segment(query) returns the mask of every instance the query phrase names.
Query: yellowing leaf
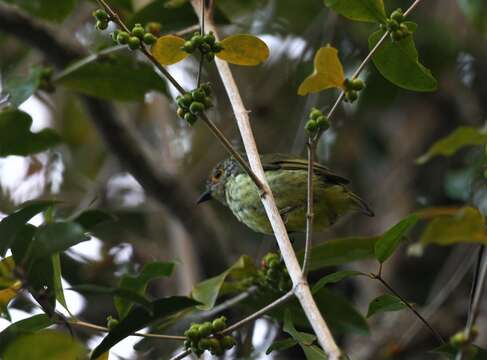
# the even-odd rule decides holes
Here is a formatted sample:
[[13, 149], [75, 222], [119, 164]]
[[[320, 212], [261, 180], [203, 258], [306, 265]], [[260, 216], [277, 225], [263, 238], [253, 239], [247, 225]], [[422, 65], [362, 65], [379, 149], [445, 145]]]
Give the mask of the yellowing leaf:
[[251, 66], [257, 65], [267, 60], [269, 56], [269, 49], [265, 43], [260, 39], [252, 35], [244, 34], [236, 34], [238, 35], [233, 35], [226, 38], [220, 42], [224, 49], [220, 52], [215, 54], [217, 57], [230, 63], [238, 65]]
[[420, 241], [423, 245], [433, 243], [441, 245], [449, 245], [457, 243], [480, 243], [487, 244], [487, 236], [485, 228], [485, 222], [483, 216], [478, 210], [471, 207], [466, 207], [459, 210], [452, 215], [446, 215], [438, 217], [431, 221], [422, 235]]
[[186, 58], [189, 54], [180, 49], [186, 41], [182, 38], [174, 35], [165, 35], [160, 37], [159, 37], [157, 41], [153, 46], [151, 50], [152, 54], [157, 60], [160, 64], [165, 65], [169, 65], [174, 64]]
[[20, 281], [17, 281], [14, 283], [9, 287], [2, 290], [0, 290], [0, 308], [5, 307], [6, 307], [11, 300], [16, 296], [19, 289], [20, 289], [22, 285]]
[[109, 360], [109, 351], [107, 351], [105, 352], [96, 358], [95, 360]]
[[299, 87], [298, 92], [299, 95], [303, 96], [309, 93], [316, 92], [335, 87], [338, 88], [342, 88], [345, 77], [342, 65], [338, 57], [338, 50], [328, 45], [319, 49], [314, 58], [314, 72], [303, 81]]

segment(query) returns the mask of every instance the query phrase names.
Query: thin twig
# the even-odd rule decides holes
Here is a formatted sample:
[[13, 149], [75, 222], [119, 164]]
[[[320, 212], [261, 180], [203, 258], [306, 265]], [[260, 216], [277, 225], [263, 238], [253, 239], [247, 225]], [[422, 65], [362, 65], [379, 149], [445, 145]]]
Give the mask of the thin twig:
[[306, 278], [309, 267], [309, 261], [312, 242], [312, 235], [314, 214], [313, 193], [313, 175], [314, 155], [316, 146], [316, 142], [315, 142], [309, 137], [307, 146], [308, 152], [307, 184], [307, 202], [306, 225], [306, 233], [305, 248], [302, 269], [303, 277]]
[[169, 359], [172, 360], [180, 360], [187, 356], [191, 354], [191, 350], [189, 349], [187, 349], [174, 356]]
[[416, 310], [412, 304], [411, 304], [405, 299], [393, 288], [378, 274], [374, 274], [372, 277], [382, 283], [382, 285], [398, 298], [415, 314], [417, 318], [423, 322], [423, 323], [430, 331], [434, 336], [441, 344], [445, 344], [445, 342], [441, 335], [437, 332], [421, 314]]
[[[134, 336], [160, 339], [164, 340], [168, 340], [183, 341], [187, 338], [183, 336], [169, 335], [161, 334], [145, 333], [136, 332], [129, 335]], [[105, 332], [109, 332], [111, 330], [106, 327], [101, 326], [87, 322], [79, 320], [71, 321], [70, 319], [69, 324], [93, 330]]]

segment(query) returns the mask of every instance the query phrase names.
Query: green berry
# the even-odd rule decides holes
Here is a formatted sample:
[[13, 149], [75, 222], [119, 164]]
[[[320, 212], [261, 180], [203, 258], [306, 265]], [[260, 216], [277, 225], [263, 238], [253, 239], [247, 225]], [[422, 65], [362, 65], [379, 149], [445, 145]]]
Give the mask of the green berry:
[[280, 259], [279, 255], [275, 253], [271, 252], [269, 253], [267, 253], [263, 258], [263, 262], [265, 267], [268, 267], [269, 263], [273, 260], [275, 260], [279, 261]]
[[213, 102], [211, 97], [207, 96], [206, 96], [203, 101], [206, 109], [208, 109], [212, 107], [213, 107]]
[[127, 32], [123, 31], [120, 31], [117, 36], [117, 42], [122, 45], [128, 44], [130, 37], [130, 36]]
[[117, 29], [116, 31], [115, 29], [115, 31], [111, 33], [111, 37], [114, 42], [117, 42], [117, 38], [120, 32], [121, 31]]
[[209, 344], [211, 352], [214, 355], [221, 355], [223, 354], [223, 350], [219, 340], [215, 338], [211, 338], [207, 340], [209, 340]]
[[226, 350], [230, 349], [237, 344], [234, 337], [229, 335], [225, 335], [227, 336], [223, 336], [220, 341], [222, 347]]
[[204, 36], [204, 42], [211, 46], [212, 45], [215, 43], [215, 39], [216, 40], [214, 35], [213, 32], [210, 32]]
[[280, 271], [278, 269], [274, 268], [269, 268], [266, 273], [266, 277], [269, 279], [274, 281], [278, 279], [280, 274]]
[[197, 341], [200, 337], [199, 332], [199, 328], [191, 326], [189, 329], [184, 332], [184, 335], [189, 339], [193, 341]]
[[201, 53], [206, 54], [212, 51], [212, 47], [208, 44], [207, 43], [203, 43], [199, 46], [199, 51], [200, 49]]
[[323, 115], [323, 114], [320, 110], [316, 108], [312, 108], [310, 112], [310, 119], [316, 120], [318, 117]]
[[110, 331], [111, 330], [116, 326], [119, 324], [119, 320], [112, 317], [113, 316], [108, 316], [107, 319], [107, 327]]
[[207, 338], [203, 338], [199, 340], [198, 345], [198, 349], [203, 350], [210, 350], [212, 343], [211, 339]]
[[107, 21], [103, 21], [97, 20], [95, 25], [97, 29], [101, 31], [107, 29], [108, 25], [108, 22]]
[[128, 41], [128, 45], [131, 50], [136, 50], [140, 48], [141, 42], [139, 38], [134, 36], [131, 36]]
[[179, 96], [176, 98], [178, 106], [183, 109], [188, 110], [189, 110], [189, 106], [190, 106], [193, 100], [191, 94], [188, 93], [183, 96]]
[[[209, 83], [205, 83], [200, 86], [200, 89], [204, 91], [207, 96], [211, 95], [211, 87]], [[486, 156], [487, 154], [487, 146], [486, 148]]]
[[206, 53], [205, 56], [208, 62], [212, 62], [213, 61], [215, 56], [214, 52], [211, 51], [211, 52]]
[[452, 346], [455, 347], [459, 347], [467, 343], [468, 339], [466, 337], [464, 332], [463, 331], [459, 331], [461, 332], [458, 332], [451, 337], [449, 341]]
[[143, 38], [143, 42], [148, 45], [150, 45], [154, 44], [157, 40], [157, 39], [152, 33], [148, 32], [144, 34]]
[[191, 125], [192, 125], [196, 122], [197, 118], [197, 116], [192, 114], [188, 112], [188, 113], [185, 114], [184, 118], [187, 123]]
[[280, 265], [281, 264], [279, 260], [274, 258], [269, 261], [268, 266], [270, 268], [278, 268]]
[[392, 19], [387, 19], [387, 21], [386, 21], [388, 29], [392, 31], [395, 31], [399, 29], [399, 24], [396, 20]]
[[391, 14], [390, 18], [400, 23], [404, 21], [404, 16], [403, 11], [401, 8], [397, 8], [399, 9], [394, 10]]
[[161, 27], [162, 27], [161, 23], [157, 22], [148, 22], [146, 26], [146, 31], [150, 33], [155, 36], [156, 36], [160, 35], [161, 31]]
[[224, 48], [221, 44], [220, 42], [215, 42], [211, 47], [212, 51], [215, 53], [217, 53], [223, 50]]
[[92, 14], [98, 21], [107, 22], [109, 21], [109, 16], [105, 10], [101, 9], [96, 9]]
[[191, 39], [191, 41], [193, 45], [195, 48], [198, 47], [204, 43], [204, 38], [198, 32], [198, 35], [194, 35]]
[[318, 126], [315, 120], [310, 119], [310, 120], [307, 121], [305, 125], [305, 130], [309, 133], [313, 133], [317, 130]]
[[343, 87], [347, 90], [351, 90], [352, 88], [352, 80], [348, 78], [345, 78], [345, 79], [343, 83]]
[[145, 34], [145, 31], [143, 27], [139, 24], [138, 24], [134, 26], [131, 33], [132, 35], [140, 39], [144, 39], [143, 38]]
[[351, 82], [351, 89], [354, 90], [358, 91], [362, 90], [365, 86], [364, 82], [360, 79], [353, 79]]
[[225, 329], [227, 325], [226, 322], [226, 317], [224, 316], [220, 316], [222, 317], [217, 318], [212, 321], [212, 327], [213, 333], [217, 333], [220, 332]]
[[207, 337], [210, 335], [211, 335], [213, 329], [212, 328], [212, 323], [208, 321], [201, 324], [200, 323], [199, 331], [200, 337]]
[[186, 112], [187, 114], [186, 110], [182, 109], [184, 108], [178, 107], [177, 111], [177, 115], [181, 118], [184, 119]]
[[203, 102], [205, 99], [206, 95], [204, 91], [199, 89], [198, 89], [191, 91], [192, 98], [196, 101]]
[[329, 120], [326, 116], [322, 115], [316, 119], [317, 124], [321, 130], [327, 130], [331, 125]]
[[345, 93], [345, 97], [348, 102], [352, 103], [358, 99], [358, 95], [356, 91], [354, 90], [350, 90]]
[[194, 52], [195, 48], [193, 45], [194, 44], [190, 41], [186, 41], [182, 47], [181, 48], [183, 51], [190, 54]]
[[198, 114], [204, 111], [205, 109], [205, 105], [202, 103], [197, 101], [193, 101], [190, 106], [189, 109], [192, 114]]

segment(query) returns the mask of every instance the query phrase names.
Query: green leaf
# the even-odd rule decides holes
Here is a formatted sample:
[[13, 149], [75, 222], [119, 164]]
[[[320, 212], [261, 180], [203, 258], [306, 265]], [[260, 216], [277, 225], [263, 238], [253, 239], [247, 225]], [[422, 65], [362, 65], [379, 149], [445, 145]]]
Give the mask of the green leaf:
[[267, 355], [274, 351], [283, 351], [292, 347], [298, 344], [298, 341], [292, 338], [286, 338], [288, 339], [278, 341], [274, 341], [271, 345], [266, 351], [266, 355]]
[[158, 38], [156, 43], [152, 46], [151, 51], [152, 55], [156, 58], [159, 63], [165, 66], [174, 64], [180, 62], [190, 55], [181, 49], [185, 42], [183, 38], [173, 35], [165, 35]]
[[332, 283], [336, 283], [346, 278], [362, 275], [360, 276], [369, 276], [366, 274], [358, 271], [348, 270], [344, 270], [342, 271], [338, 271], [325, 276], [313, 285], [312, 290], [312, 294], [316, 293], [320, 290], [325, 286]]
[[291, 312], [287, 309], [284, 314], [284, 320], [283, 331], [287, 332], [292, 338], [302, 345], [311, 345], [316, 339], [315, 335], [303, 332], [297, 331], [294, 326], [292, 319]]
[[325, 5], [329, 7], [343, 16], [352, 20], [370, 22], [376, 22], [385, 23], [387, 18], [382, 0], [325, 0]]
[[2, 93], [9, 95], [9, 101], [14, 107], [18, 107], [35, 93], [39, 86], [43, 69], [39, 67], [33, 67], [30, 72], [27, 76], [23, 75], [22, 76], [15, 74], [16, 75], [10, 74], [12, 75], [6, 77], [3, 83]]
[[10, 247], [15, 236], [22, 230], [24, 225], [33, 217], [56, 203], [55, 201], [37, 201], [33, 202], [28, 202], [20, 205], [18, 210], [6, 217], [0, 221], [0, 256], [4, 257], [6, 252]]
[[487, 245], [487, 236], [485, 228], [485, 220], [481, 213], [476, 209], [471, 207], [463, 207], [452, 215], [445, 215], [437, 217], [430, 222], [424, 231], [419, 242], [425, 245], [428, 244], [449, 245], [459, 243], [481, 243]]
[[68, 333], [50, 330], [42, 330], [38, 332], [21, 336], [10, 343], [3, 354], [3, 360], [35, 359], [64, 360], [69, 359], [84, 359], [87, 355], [87, 351], [85, 347]]
[[310, 346], [302, 345], [301, 346], [305, 354], [307, 360], [327, 360], [328, 358], [324, 351], [315, 345]]
[[53, 274], [53, 282], [56, 299], [65, 309], [69, 312], [64, 294], [64, 290], [62, 284], [62, 273], [61, 266], [60, 257], [59, 253], [57, 253], [52, 255], [51, 262], [52, 260]]
[[269, 49], [264, 41], [255, 36], [247, 34], [236, 34], [225, 38], [220, 42], [223, 47], [223, 50], [215, 54], [219, 58], [233, 64], [247, 66], [253, 66], [258, 65], [266, 61], [269, 56]]
[[73, 290], [80, 293], [89, 294], [99, 294], [106, 295], [115, 296], [128, 302], [137, 304], [141, 306], [151, 313], [153, 312], [152, 303], [144, 296], [133, 290], [124, 288], [114, 288], [95, 285], [87, 284], [85, 285], [79, 285], [71, 287], [69, 290]]
[[55, 0], [0, 0], [17, 6], [18, 6], [32, 15], [48, 20], [58, 22], [62, 21], [65, 18], [72, 12], [76, 4], [76, 0], [61, 0], [63, 1]]
[[203, 304], [197, 308], [204, 310], [209, 310], [214, 306], [218, 297], [222, 290], [225, 280], [229, 277], [237, 275], [249, 276], [257, 271], [250, 257], [246, 256], [241, 256], [239, 260], [223, 273], [219, 275], [199, 283], [193, 287], [191, 294], [192, 298]]
[[[434, 91], [437, 87], [437, 82], [429, 70], [420, 63], [418, 59], [418, 55], [412, 35], [400, 41], [393, 41], [389, 38], [385, 40], [372, 57], [374, 64], [383, 77], [399, 87], [409, 90], [416, 91]], [[373, 33], [369, 38], [369, 49], [373, 49], [384, 34], [384, 30], [380, 30]], [[416, 29], [416, 24], [409, 22], [405, 22], [411, 32]]]
[[118, 56], [105, 57], [95, 62], [89, 62], [82, 60], [70, 66], [55, 82], [71, 90], [108, 100], [131, 101], [142, 101], [145, 95], [148, 91], [155, 90], [166, 94], [166, 83], [155, 72], [149, 64], [134, 60], [126, 57]]
[[28, 251], [28, 263], [32, 264], [39, 260], [50, 256], [56, 253], [62, 252], [79, 243], [90, 239], [85, 234], [83, 229], [80, 225], [73, 222], [60, 222], [56, 223], [49, 223], [41, 226], [37, 229], [33, 240]]
[[[149, 282], [161, 277], [167, 277], [172, 274], [174, 267], [174, 263], [170, 262], [152, 262], [144, 265], [140, 273], [134, 276], [130, 275], [124, 275], [121, 280], [119, 286], [120, 289], [125, 289], [143, 296], [145, 293], [146, 288]], [[114, 303], [120, 318], [124, 318], [128, 313], [132, 306], [132, 304], [126, 296], [118, 296], [114, 298]]]
[[409, 229], [415, 225], [418, 220], [417, 214], [412, 214], [402, 220], [384, 233], [378, 240], [375, 244], [375, 256], [378, 261], [382, 263], [389, 258], [398, 246], [400, 242], [404, 237], [404, 235]]
[[44, 129], [36, 133], [31, 132], [30, 128], [32, 124], [32, 119], [27, 113], [14, 109], [7, 109], [0, 112], [0, 157], [4, 157], [10, 155], [15, 155], [24, 156], [44, 151], [60, 143], [62, 138], [52, 129]]
[[[329, 240], [312, 248], [309, 266], [310, 271], [318, 270], [319, 269], [330, 266], [334, 266], [359, 260], [369, 259], [374, 257], [374, 245], [378, 238], [379, 237], [351, 237]], [[303, 254], [302, 250], [299, 254], [299, 258], [302, 262]]]
[[317, 92], [331, 88], [342, 88], [345, 78], [343, 67], [338, 57], [338, 50], [335, 48], [328, 45], [320, 48], [315, 55], [314, 60], [314, 72], [305, 79], [300, 85], [298, 89], [298, 95], [304, 96], [309, 93]]
[[368, 311], [366, 317], [368, 318], [377, 313], [384, 312], [400, 311], [408, 306], [405, 303], [395, 296], [389, 294], [385, 294], [378, 297], [372, 300], [369, 305]]
[[50, 326], [55, 323], [45, 314], [39, 314], [19, 321], [14, 323], [10, 325], [6, 328], [0, 333], [0, 354], [2, 354], [7, 346], [14, 340], [25, 334], [30, 334], [38, 331]]
[[139, 307], [134, 307], [125, 318], [121, 320], [119, 324], [114, 327], [92, 353], [91, 359], [95, 359], [102, 354], [110, 349], [114, 345], [131, 334], [147, 326], [153, 322], [172, 315], [179, 312], [193, 307], [199, 304], [197, 301], [186, 297], [175, 296], [156, 300], [152, 302], [153, 312], [152, 316], [146, 309]]
[[118, 218], [115, 216], [105, 211], [97, 209], [89, 210], [84, 211], [75, 218], [73, 222], [77, 223], [82, 226], [86, 230], [91, 230], [95, 227], [102, 223], [114, 221]]
[[440, 155], [450, 157], [465, 146], [482, 145], [487, 144], [487, 133], [485, 129], [481, 129], [470, 127], [459, 127], [447, 136], [435, 142], [425, 154], [416, 159], [416, 164], [424, 164], [436, 156]]

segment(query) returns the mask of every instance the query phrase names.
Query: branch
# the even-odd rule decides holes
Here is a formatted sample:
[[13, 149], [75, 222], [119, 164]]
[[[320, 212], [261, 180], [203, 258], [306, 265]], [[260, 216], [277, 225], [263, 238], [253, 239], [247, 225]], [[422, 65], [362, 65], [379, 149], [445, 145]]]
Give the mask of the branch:
[[[317, 336], [319, 342], [331, 360], [337, 360], [340, 355], [340, 351], [312, 296], [308, 283], [303, 277], [300, 266], [273, 196], [266, 179], [250, 124], [249, 116], [241, 97], [228, 63], [219, 59], [215, 58], [217, 68], [230, 100], [251, 168], [263, 185], [263, 193], [261, 199], [270, 222], [277, 240], [279, 248], [293, 283], [293, 290]], [[213, 32], [218, 40], [218, 33], [212, 18], [206, 13], [205, 23], [208, 30]], [[200, 18], [201, 0], [192, 0], [193, 7]]]
[[[220, 249], [215, 246], [215, 238], [224, 241], [219, 233], [208, 224], [212, 223], [205, 212], [196, 211], [195, 201], [197, 194], [181, 180], [163, 171], [161, 164], [153, 157], [153, 153], [143, 140], [117, 117], [115, 109], [107, 102], [88, 96], [80, 96], [90, 116], [93, 123], [107, 146], [118, 160], [134, 177], [141, 185], [147, 193], [154, 197], [159, 203], [170, 208], [175, 216], [188, 230], [192, 234], [197, 234], [199, 241], [195, 241], [199, 253], [202, 259], [212, 259], [207, 262], [209, 273], [218, 273], [225, 265], [218, 259], [224, 259]], [[83, 48], [63, 37], [60, 31], [54, 32], [48, 27], [17, 10], [13, 7], [0, 3], [0, 31], [13, 35], [26, 43], [42, 52], [44, 56], [58, 68], [63, 69], [71, 63], [87, 55]]]

